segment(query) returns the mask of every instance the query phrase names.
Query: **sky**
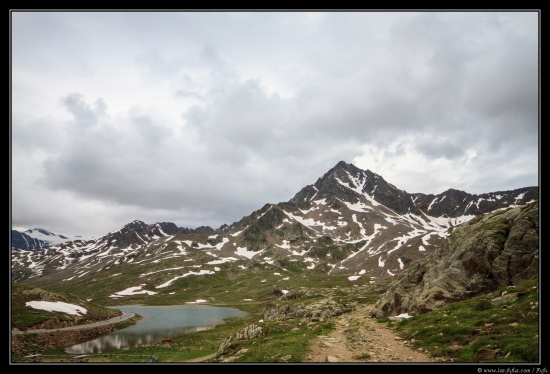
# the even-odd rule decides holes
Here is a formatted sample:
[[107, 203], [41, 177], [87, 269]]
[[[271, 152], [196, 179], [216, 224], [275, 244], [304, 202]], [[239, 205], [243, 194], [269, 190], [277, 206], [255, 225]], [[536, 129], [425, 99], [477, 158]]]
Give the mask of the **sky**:
[[304, 186], [311, 184], [342, 160], [378, 174], [396, 187], [411, 193], [439, 194], [451, 188], [477, 194], [539, 185], [540, 19], [539, 11], [438, 12], [434, 11], [260, 12], [28, 11], [11, 10], [10, 218], [13, 229], [42, 228], [58, 234], [98, 238], [137, 219], [147, 223], [172, 222], [181, 227], [218, 226], [235, 222], [266, 204], [288, 201]]

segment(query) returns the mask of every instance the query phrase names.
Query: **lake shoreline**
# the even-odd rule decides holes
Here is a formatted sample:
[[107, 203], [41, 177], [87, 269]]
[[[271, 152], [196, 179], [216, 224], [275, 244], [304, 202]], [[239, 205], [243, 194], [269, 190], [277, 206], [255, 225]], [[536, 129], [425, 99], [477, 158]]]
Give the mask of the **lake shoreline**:
[[80, 342], [65, 348], [66, 354], [79, 354], [106, 353], [123, 349], [128, 349], [160, 343], [164, 340], [178, 337], [185, 334], [211, 329], [225, 322], [225, 318], [236, 317], [244, 317], [250, 314], [236, 308], [224, 306], [220, 307], [201, 303], [199, 304], [155, 305], [126, 305], [113, 307], [125, 313], [134, 313], [142, 317], [136, 323], [123, 329], [112, 331], [96, 338], [84, 342]]

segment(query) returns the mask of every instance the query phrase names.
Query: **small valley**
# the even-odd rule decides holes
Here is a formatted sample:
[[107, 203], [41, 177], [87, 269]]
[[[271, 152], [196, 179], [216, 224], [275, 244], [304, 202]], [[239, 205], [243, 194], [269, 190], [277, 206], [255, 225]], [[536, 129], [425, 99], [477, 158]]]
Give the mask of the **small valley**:
[[[540, 354], [539, 307], [539, 216], [538, 187], [473, 195], [452, 189], [439, 195], [409, 194], [384, 181], [380, 176], [341, 162], [311, 185], [305, 187], [288, 202], [268, 204], [239, 221], [216, 229], [205, 227], [187, 229], [165, 222], [150, 225], [137, 220], [96, 240], [74, 240], [27, 250], [12, 248], [11, 329], [17, 331], [84, 325], [119, 316], [116, 305], [181, 305], [196, 303], [236, 308], [250, 313], [248, 317], [232, 318], [209, 330], [181, 335], [168, 342], [158, 342], [106, 355], [85, 355], [88, 362], [124, 363], [132, 360], [158, 362], [354, 362], [363, 363], [386, 362], [537, 362]], [[63, 348], [136, 323], [138, 318], [91, 329], [30, 334], [11, 334], [11, 356], [13, 363], [72, 361]], [[45, 311], [32, 307], [40, 302], [77, 308], [77, 313]]]

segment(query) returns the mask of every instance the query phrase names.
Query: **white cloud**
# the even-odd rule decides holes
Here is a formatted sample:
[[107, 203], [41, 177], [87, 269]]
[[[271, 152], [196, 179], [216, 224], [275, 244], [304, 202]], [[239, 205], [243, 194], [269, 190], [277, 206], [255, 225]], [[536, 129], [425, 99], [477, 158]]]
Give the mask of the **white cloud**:
[[182, 227], [230, 224], [267, 203], [287, 201], [306, 184], [311, 184], [342, 159], [374, 172], [396, 186], [409, 192], [439, 193], [451, 187], [475, 194], [538, 185], [539, 166], [538, 96], [539, 12], [289, 12], [11, 12], [12, 21], [11, 216], [13, 225], [98, 237], [136, 219], [151, 223], [168, 220]]

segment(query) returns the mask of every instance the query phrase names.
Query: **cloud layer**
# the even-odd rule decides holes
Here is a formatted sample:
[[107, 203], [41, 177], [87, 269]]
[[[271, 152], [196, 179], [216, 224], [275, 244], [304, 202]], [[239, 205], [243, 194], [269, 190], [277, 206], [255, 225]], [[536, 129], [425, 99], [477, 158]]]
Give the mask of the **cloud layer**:
[[341, 160], [375, 172], [394, 185], [409, 192], [438, 193], [454, 187], [474, 194], [539, 185], [539, 12], [320, 12], [316, 13], [244, 12], [12, 12], [11, 218], [13, 227], [41, 227], [57, 233], [101, 236], [137, 218], [148, 223], [171, 221], [182, 227], [213, 226], [236, 221], [265, 204], [289, 200], [301, 187], [310, 184]]

